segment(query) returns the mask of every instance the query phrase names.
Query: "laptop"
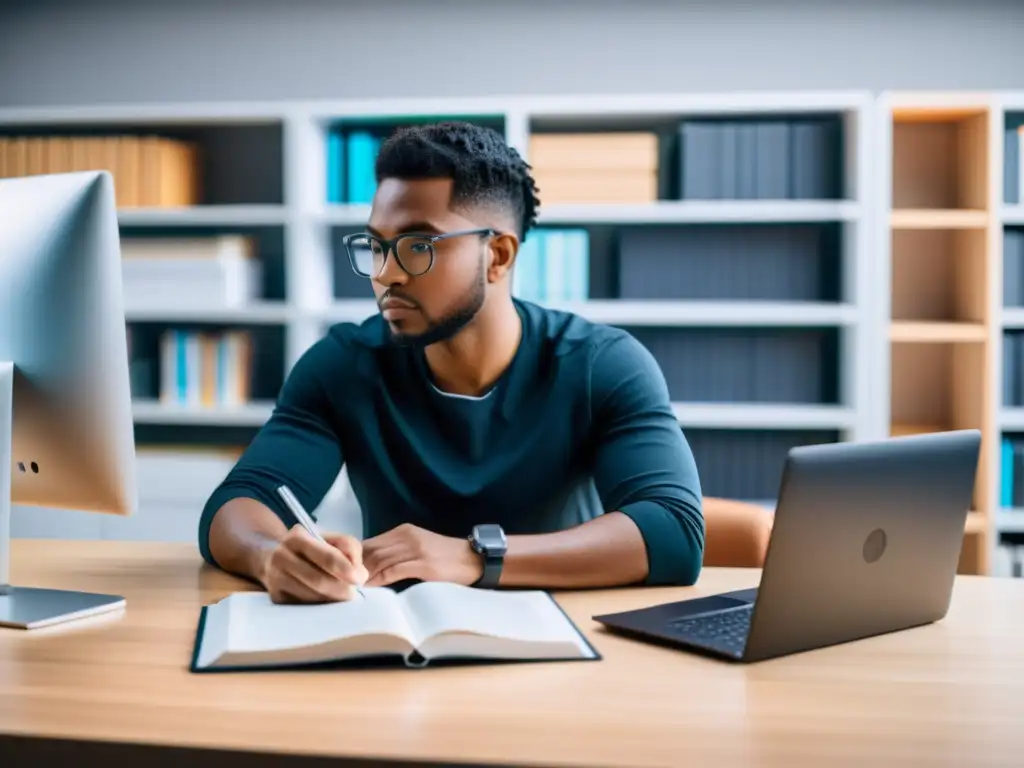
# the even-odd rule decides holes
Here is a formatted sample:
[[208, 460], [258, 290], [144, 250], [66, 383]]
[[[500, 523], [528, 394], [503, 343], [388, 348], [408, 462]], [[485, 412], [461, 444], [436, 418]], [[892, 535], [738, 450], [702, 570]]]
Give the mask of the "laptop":
[[948, 611], [975, 484], [982, 436], [978, 430], [959, 430], [863, 442], [847, 442], [791, 448], [784, 464], [774, 524], [758, 587], [592, 617], [611, 632], [733, 661], [753, 662], [816, 649], [932, 623], [943, 618]]

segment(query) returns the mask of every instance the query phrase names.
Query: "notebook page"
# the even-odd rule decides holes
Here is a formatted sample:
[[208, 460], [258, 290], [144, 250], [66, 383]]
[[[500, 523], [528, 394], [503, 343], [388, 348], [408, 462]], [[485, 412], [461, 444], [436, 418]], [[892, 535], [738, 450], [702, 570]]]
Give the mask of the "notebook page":
[[230, 615], [228, 626], [227, 649], [232, 652], [248, 652], [271, 651], [320, 645], [348, 636], [368, 634], [391, 634], [410, 637], [411, 630], [394, 592], [384, 588], [363, 588], [365, 597], [343, 602], [319, 604], [274, 604], [266, 592], [250, 592], [238, 593], [227, 598]]
[[504, 592], [479, 589], [443, 582], [425, 582], [409, 588], [400, 595], [400, 600], [404, 602], [417, 636], [417, 640], [421, 642], [433, 635], [448, 632], [471, 633], [527, 642], [547, 642], [570, 641], [584, 647], [577, 631], [550, 597], [543, 591]]

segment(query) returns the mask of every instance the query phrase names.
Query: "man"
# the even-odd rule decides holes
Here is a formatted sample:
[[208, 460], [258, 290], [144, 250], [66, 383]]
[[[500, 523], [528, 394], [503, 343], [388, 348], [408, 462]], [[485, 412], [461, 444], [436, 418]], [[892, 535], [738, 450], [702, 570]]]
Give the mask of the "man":
[[[261, 583], [276, 601], [312, 602], [349, 599], [356, 584], [389, 585], [410, 580], [442, 580], [480, 587], [580, 588], [637, 584], [693, 584], [701, 568], [705, 534], [700, 486], [694, 459], [671, 408], [665, 380], [651, 353], [626, 332], [512, 298], [510, 281], [517, 253], [535, 220], [539, 199], [528, 165], [493, 131], [459, 121], [398, 130], [381, 148], [376, 165], [377, 188], [366, 232], [345, 238], [351, 266], [371, 282], [381, 313], [360, 324], [337, 324], [305, 353], [286, 380], [273, 414], [207, 504], [201, 516], [199, 544], [206, 561]], [[332, 533], [321, 543], [301, 529], [275, 492], [287, 484], [306, 509], [316, 508], [344, 464], [363, 513], [364, 541]]]

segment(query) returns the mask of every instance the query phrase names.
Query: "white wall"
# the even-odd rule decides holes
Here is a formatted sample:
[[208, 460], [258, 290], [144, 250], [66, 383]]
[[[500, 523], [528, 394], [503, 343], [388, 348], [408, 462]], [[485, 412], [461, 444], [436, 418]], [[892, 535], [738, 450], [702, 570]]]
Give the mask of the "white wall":
[[44, 105], [150, 101], [452, 95], [560, 92], [700, 91], [734, 89], [1024, 88], [1024, 3], [1017, 0], [704, 0], [187, 0], [0, 0], [0, 105]]

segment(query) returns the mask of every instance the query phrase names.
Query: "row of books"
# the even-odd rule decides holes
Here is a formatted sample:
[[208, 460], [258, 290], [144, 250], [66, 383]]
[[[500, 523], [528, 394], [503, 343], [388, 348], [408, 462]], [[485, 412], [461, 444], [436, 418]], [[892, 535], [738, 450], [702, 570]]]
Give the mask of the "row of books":
[[590, 296], [589, 232], [584, 229], [550, 229], [542, 228], [530, 232], [522, 245], [514, 266], [512, 291], [515, 296], [531, 302], [551, 302], [584, 301]]
[[836, 442], [839, 436], [833, 432], [796, 430], [684, 429], [700, 473], [701, 485], [704, 496], [762, 502], [777, 501], [782, 471], [789, 449], [803, 445]]
[[158, 237], [154, 238], [124, 237], [121, 244], [124, 294], [128, 303], [143, 302], [149, 305], [192, 308], [241, 307], [258, 298], [262, 287], [262, 263], [256, 256], [255, 239], [243, 236], [227, 235], [207, 237]]
[[198, 147], [193, 143], [155, 135], [112, 135], [108, 136], [0, 136], [0, 178], [99, 170], [109, 171], [113, 177], [118, 207], [147, 207], [189, 206], [198, 204], [201, 190]]
[[1005, 307], [1019, 307], [1024, 306], [1024, 229], [1005, 228], [1003, 232], [1003, 302]]
[[1004, 435], [1001, 441], [1000, 472], [1000, 506], [1007, 509], [1014, 508], [1024, 508], [1024, 440]]
[[247, 332], [230, 330], [217, 332], [186, 329], [169, 329], [160, 336], [159, 379], [158, 399], [162, 404], [198, 408], [209, 408], [239, 406], [250, 401], [251, 391], [253, 344], [251, 336]]
[[616, 239], [618, 252], [617, 269], [619, 298], [629, 300], [760, 300], [783, 301], [836, 301], [840, 295], [842, 253], [838, 239], [830, 225], [809, 223], [777, 225], [628, 227], [619, 230]]
[[1006, 203], [1024, 205], [1024, 124], [1014, 127], [1008, 127], [1004, 134], [1004, 198]]
[[684, 402], [763, 403], [821, 404], [835, 402], [838, 371], [836, 331], [831, 329], [666, 328], [645, 326], [626, 329], [653, 354], [663, 372], [672, 401]]
[[1002, 347], [1002, 405], [1010, 407], [1024, 406], [1024, 331], [1004, 331]]
[[[527, 157], [538, 185], [542, 203], [648, 203], [671, 197], [686, 199], [832, 199], [842, 197], [843, 138], [839, 118], [808, 116], [766, 119], [695, 119], [681, 122], [677, 136], [662, 136], [653, 131], [623, 131], [556, 133], [537, 133], [530, 136]], [[368, 129], [330, 129], [326, 141], [328, 203], [370, 203], [375, 189], [374, 168], [382, 134]]]
[[382, 137], [369, 130], [346, 130], [336, 128], [329, 130], [327, 138], [327, 183], [326, 198], [328, 203], [367, 204], [371, 202], [376, 189], [375, 164]]
[[626, 132], [533, 134], [529, 140], [528, 158], [543, 204], [558, 203], [599, 203], [603, 202], [650, 203], [659, 198], [659, 137], [653, 132]]
[[842, 197], [842, 165], [843, 161], [841, 124], [837, 118], [828, 117], [814, 118], [800, 118], [757, 120], [698, 120], [685, 122], [681, 129], [680, 178], [682, 199], [734, 199], [738, 200], [833, 199]]

